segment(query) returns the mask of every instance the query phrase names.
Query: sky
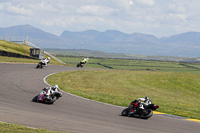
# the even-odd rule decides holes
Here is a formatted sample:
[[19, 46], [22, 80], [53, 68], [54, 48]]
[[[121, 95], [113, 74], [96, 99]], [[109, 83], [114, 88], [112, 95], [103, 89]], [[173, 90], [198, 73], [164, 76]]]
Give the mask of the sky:
[[118, 30], [125, 33], [130, 34], [135, 32], [154, 35], [157, 37], [167, 37], [173, 35], [191, 31], [200, 32], [200, 0], [0, 0], [0, 28], [4, 28], [17, 25], [23, 25], [28, 24], [44, 31], [49, 32], [58, 36], [61, 35], [64, 30], [74, 31], [97, 30], [101, 32], [108, 30]]

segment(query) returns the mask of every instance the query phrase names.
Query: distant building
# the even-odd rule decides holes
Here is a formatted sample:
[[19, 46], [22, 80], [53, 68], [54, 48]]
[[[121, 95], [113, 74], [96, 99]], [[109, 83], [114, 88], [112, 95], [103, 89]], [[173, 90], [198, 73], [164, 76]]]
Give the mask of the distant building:
[[35, 57], [40, 59], [44, 58], [44, 50], [42, 50], [38, 48], [30, 48], [30, 56]]

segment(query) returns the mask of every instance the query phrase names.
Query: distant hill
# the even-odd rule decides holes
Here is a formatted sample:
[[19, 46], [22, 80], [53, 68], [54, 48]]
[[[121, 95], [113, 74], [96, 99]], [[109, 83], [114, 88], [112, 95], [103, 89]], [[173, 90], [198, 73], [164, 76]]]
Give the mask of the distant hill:
[[59, 36], [43, 31], [30, 25], [21, 25], [5, 28], [0, 28], [0, 39], [5, 35], [7, 40], [9, 40], [10, 36], [14, 39], [20, 40], [24, 40], [28, 34], [28, 40], [33, 43], [42, 48], [48, 48], [71, 49], [84, 49], [101, 51], [109, 53], [122, 53], [127, 54], [148, 55], [148, 56], [155, 55], [173, 56], [194, 57], [200, 57], [200, 32], [189, 32], [175, 35], [167, 37], [158, 38], [152, 35], [148, 34], [136, 33], [128, 34], [115, 30], [108, 30], [104, 32], [100, 32], [95, 30], [88, 30], [81, 32], [77, 32], [65, 31]]

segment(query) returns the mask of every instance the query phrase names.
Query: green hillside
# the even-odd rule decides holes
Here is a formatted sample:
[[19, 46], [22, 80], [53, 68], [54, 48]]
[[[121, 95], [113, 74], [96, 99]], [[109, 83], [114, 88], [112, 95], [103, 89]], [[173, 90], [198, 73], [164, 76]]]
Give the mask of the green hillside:
[[29, 56], [30, 54], [30, 49], [31, 47], [25, 44], [19, 44], [11, 42], [0, 40], [0, 50], [4, 50], [5, 51], [19, 54], [24, 55], [25, 55]]
[[[30, 49], [31, 47], [25, 44], [19, 44], [11, 42], [0, 40], [0, 50], [1, 50], [5, 51], [19, 54], [23, 55], [30, 56]], [[32, 59], [20, 58], [10, 57], [4, 56], [0, 56], [0, 62], [9, 62], [24, 63], [38, 63], [39, 61], [39, 59]], [[61, 65], [59, 62], [51, 58], [51, 60], [50, 64]], [[45, 55], [44, 55], [45, 58], [49, 56]]]

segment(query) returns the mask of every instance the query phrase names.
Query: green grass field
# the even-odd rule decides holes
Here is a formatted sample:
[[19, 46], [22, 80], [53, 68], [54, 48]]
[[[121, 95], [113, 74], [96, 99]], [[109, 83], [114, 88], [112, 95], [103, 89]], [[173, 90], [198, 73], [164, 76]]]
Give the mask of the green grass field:
[[15, 124], [1, 123], [0, 121], [0, 133], [65, 133], [63, 132], [55, 132], [43, 129], [36, 129], [30, 128], [23, 126]]
[[[181, 72], [196, 73], [200, 73], [200, 63], [191, 63], [175, 62], [157, 61], [138, 60], [119, 59], [115, 59], [99, 58], [90, 58], [89, 62], [85, 65], [88, 67], [92, 67], [109, 69], [107, 68], [109, 67], [116, 70], [123, 70], [142, 71], [151, 71], [168, 72]], [[74, 66], [76, 66], [76, 64], [82, 59], [79, 57], [57, 57], [68, 64], [70, 64]], [[101, 65], [98, 64], [100, 63]], [[108, 67], [105, 67], [106, 66]]]
[[160, 107], [158, 111], [171, 114], [192, 118], [200, 119], [200, 105], [198, 102], [200, 99], [200, 74], [197, 74], [166, 72], [136, 71], [131, 71], [123, 70], [125, 71], [117, 70], [89, 70], [87, 71], [79, 71], [65, 72], [59, 73], [51, 76], [46, 80], [51, 84], [58, 84], [60, 88], [64, 91], [77, 95], [91, 99], [99, 101], [116, 105], [127, 106], [131, 101], [140, 97], [149, 96], [156, 105], [157, 103]]

